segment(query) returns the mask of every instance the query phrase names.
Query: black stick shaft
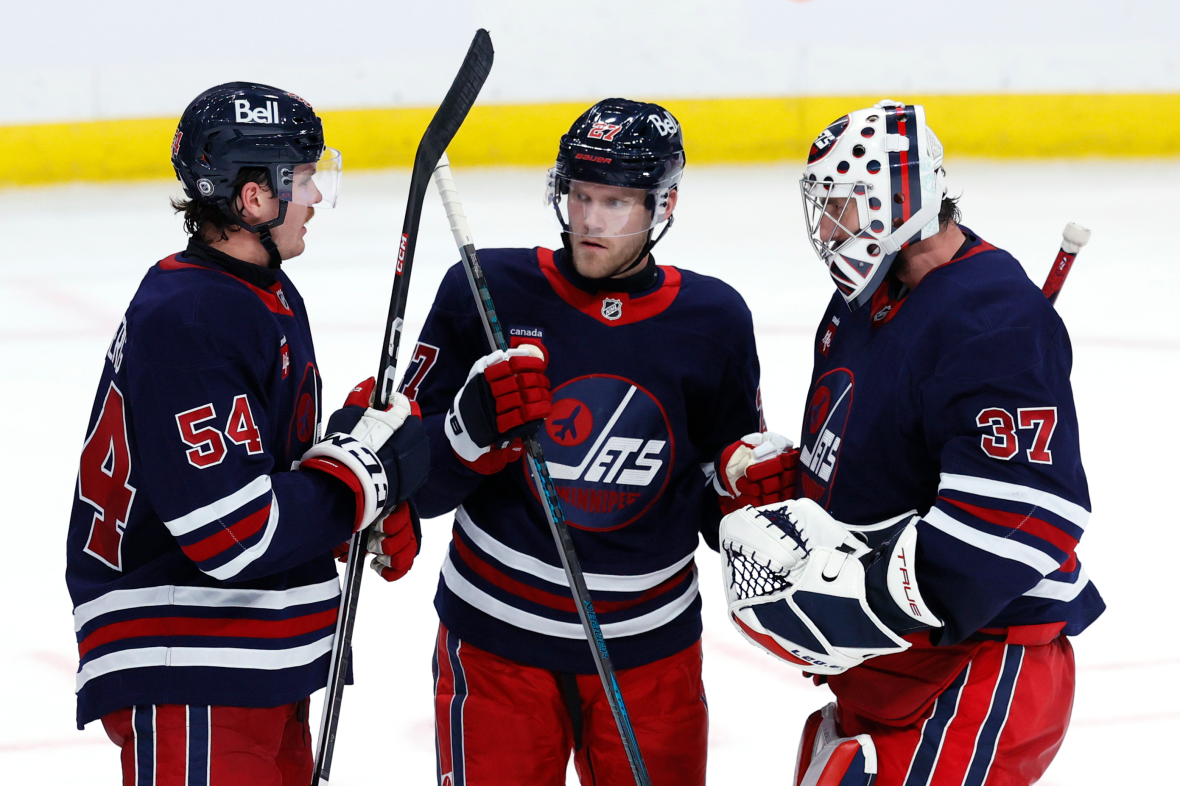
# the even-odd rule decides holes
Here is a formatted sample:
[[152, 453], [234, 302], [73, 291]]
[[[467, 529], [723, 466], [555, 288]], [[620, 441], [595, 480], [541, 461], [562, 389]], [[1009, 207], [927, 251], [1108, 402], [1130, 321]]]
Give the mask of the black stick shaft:
[[[558, 550], [601, 681], [637, 786], [650, 786], [651, 782], [638, 745], [609, 653], [561, 507], [554, 483], [551, 478], [538, 440], [533, 436], [525, 441], [530, 472]], [[472, 291], [480, 310], [481, 320], [490, 346], [494, 349], [508, 350], [509, 346], [498, 318], [452, 177], [447, 159], [444, 152], [435, 170], [435, 182], [441, 195]]]
[[[494, 55], [489, 34], [481, 28], [476, 34], [452, 86], [428, 126], [417, 149], [399, 248], [382, 353], [377, 376], [378, 386], [374, 393], [374, 406], [387, 407], [393, 394], [399, 343], [403, 326], [413, 260], [423, 202], [434, 166], [451, 141], [466, 117], [490, 71]], [[348, 670], [353, 632], [362, 577], [366, 532], [355, 533], [351, 540], [337, 625], [329, 665], [329, 671], [312, 782], [312, 786], [326, 786], [329, 781], [345, 680]]]

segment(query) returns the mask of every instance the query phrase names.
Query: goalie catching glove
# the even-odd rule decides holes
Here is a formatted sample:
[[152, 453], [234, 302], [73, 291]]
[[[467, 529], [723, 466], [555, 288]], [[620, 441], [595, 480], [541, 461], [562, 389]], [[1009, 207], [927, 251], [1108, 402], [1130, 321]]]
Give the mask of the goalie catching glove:
[[793, 498], [796, 486], [800, 451], [795, 449], [790, 439], [772, 432], [750, 433], [723, 450], [714, 465], [714, 487], [718, 494], [722, 512], [728, 514], [748, 505], [757, 507]]
[[720, 528], [720, 550], [730, 618], [746, 638], [766, 651], [807, 672], [835, 675], [877, 656], [903, 651], [911, 646], [901, 635], [943, 625], [925, 604], [919, 591], [914, 566], [918, 517], [911, 512], [882, 524], [894, 530], [887, 543], [872, 551], [847, 526], [835, 520], [813, 500], [801, 499], [755, 508], [747, 507], [723, 517]]
[[525, 343], [506, 351], [498, 350], [479, 359], [471, 368], [464, 386], [459, 390], [446, 417], [444, 429], [451, 447], [464, 464], [482, 474], [493, 474], [522, 455], [522, 439], [534, 435], [551, 411], [550, 383], [544, 372], [547, 366], [547, 353], [540, 343]]
[[429, 444], [416, 404], [396, 392], [388, 409], [384, 411], [370, 407], [376, 380], [370, 378], [353, 389], [342, 408], [334, 413], [327, 422], [327, 435], [304, 454], [298, 468], [322, 471], [345, 483], [356, 494], [356, 514], [354, 531], [367, 527], [410, 496], [425, 481], [429, 468]]

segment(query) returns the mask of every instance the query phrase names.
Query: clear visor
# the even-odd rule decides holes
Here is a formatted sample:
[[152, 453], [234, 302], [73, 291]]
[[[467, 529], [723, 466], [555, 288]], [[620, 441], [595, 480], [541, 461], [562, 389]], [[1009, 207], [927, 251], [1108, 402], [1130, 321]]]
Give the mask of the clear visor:
[[804, 179], [800, 182], [808, 233], [814, 249], [819, 257], [826, 262], [852, 240], [859, 237], [871, 237], [864, 224], [869, 212], [868, 207], [867, 193], [871, 186], [863, 182], [847, 183], [836, 183]]
[[280, 198], [295, 204], [320, 208], [331, 208], [335, 206], [339, 195], [342, 171], [342, 161], [340, 151], [326, 146], [320, 158], [316, 163], [298, 164], [293, 168], [280, 168], [281, 193]]
[[606, 185], [559, 177], [550, 169], [545, 201], [550, 221], [569, 234], [588, 237], [621, 237], [646, 233], [666, 221], [669, 214], [669, 188], [645, 189]]

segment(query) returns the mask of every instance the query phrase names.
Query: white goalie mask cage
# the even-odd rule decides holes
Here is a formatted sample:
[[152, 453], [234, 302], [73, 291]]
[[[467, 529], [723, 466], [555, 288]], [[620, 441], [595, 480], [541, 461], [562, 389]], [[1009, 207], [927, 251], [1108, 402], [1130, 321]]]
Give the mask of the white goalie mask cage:
[[885, 100], [870, 108], [851, 113], [830, 124], [813, 143], [803, 178], [800, 182], [807, 229], [811, 244], [852, 311], [869, 301], [888, 272], [899, 251], [911, 243], [935, 235], [939, 231], [938, 216], [946, 189], [942, 145], [925, 123], [924, 107]]

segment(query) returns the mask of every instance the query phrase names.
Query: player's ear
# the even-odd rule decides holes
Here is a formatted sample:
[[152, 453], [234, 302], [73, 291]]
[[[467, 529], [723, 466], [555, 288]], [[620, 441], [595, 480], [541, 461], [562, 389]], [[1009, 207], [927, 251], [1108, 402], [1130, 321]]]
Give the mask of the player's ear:
[[241, 217], [251, 224], [257, 223], [262, 220], [266, 210], [269, 195], [269, 191], [259, 184], [254, 182], [246, 182], [241, 189], [239, 199]]
[[668, 200], [667, 217], [671, 217], [674, 211], [678, 198], [678, 188], [673, 188], [669, 191]]

